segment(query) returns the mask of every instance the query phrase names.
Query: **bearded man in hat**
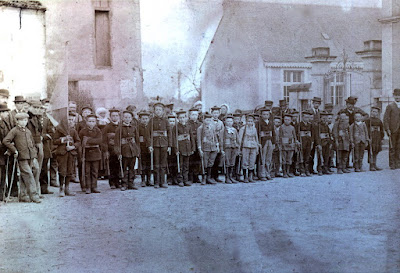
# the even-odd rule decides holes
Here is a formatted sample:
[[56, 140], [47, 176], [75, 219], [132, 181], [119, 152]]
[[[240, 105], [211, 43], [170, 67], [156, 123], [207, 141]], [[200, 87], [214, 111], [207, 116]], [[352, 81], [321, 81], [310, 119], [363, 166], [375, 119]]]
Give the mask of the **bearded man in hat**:
[[353, 96], [349, 96], [345, 101], [346, 101], [346, 108], [342, 109], [348, 114], [349, 118], [349, 123], [350, 125], [353, 124], [355, 119], [354, 118], [355, 113], [358, 112], [362, 113], [363, 111], [359, 108], [355, 106], [356, 102], [357, 102], [358, 98]]
[[390, 143], [389, 144], [389, 165], [392, 170], [400, 168], [400, 89], [394, 89], [393, 96], [395, 101], [390, 103], [386, 108], [384, 115], [383, 124], [384, 122], [384, 128], [389, 138]]

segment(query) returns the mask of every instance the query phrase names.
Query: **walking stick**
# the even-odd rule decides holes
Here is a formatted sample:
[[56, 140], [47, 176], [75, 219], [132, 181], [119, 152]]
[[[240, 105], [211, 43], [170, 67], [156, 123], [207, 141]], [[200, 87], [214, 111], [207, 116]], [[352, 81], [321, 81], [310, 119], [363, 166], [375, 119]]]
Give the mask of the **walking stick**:
[[14, 180], [14, 175], [17, 162], [17, 158], [14, 158], [13, 168], [12, 171], [10, 184], [8, 194], [5, 202], [6, 204], [9, 200], [11, 193], [12, 187]]
[[[120, 127], [119, 130], [120, 128], [119, 134], [120, 132], [119, 137], [119, 142], [120, 148], [119, 146], [121, 154], [122, 155], [122, 122], [121, 120], [119, 127]], [[118, 157], [119, 162], [121, 175], [121, 179], [124, 178], [124, 172], [123, 167], [122, 156]]]
[[150, 139], [151, 143], [152, 150], [150, 154], [151, 158], [151, 167], [150, 180], [150, 184], [154, 185], [154, 160], [153, 155], [154, 151], [153, 144], [153, 124], [154, 114], [151, 120], [151, 136], [150, 134], [151, 140]]
[[47, 171], [48, 183], [48, 187], [50, 187], [50, 182], [51, 178], [50, 169], [51, 165], [50, 167], [50, 159], [49, 157], [47, 164]]
[[176, 137], [177, 153], [177, 163], [178, 173], [180, 173], [180, 157], [179, 148], [178, 133], [178, 124], [177, 122], [175, 126], [176, 130]]
[[5, 177], [5, 182], [3, 192], [3, 199], [1, 200], [5, 201], [6, 194], [8, 186], [8, 176], [9, 160], [9, 156], [7, 156], [6, 168]]

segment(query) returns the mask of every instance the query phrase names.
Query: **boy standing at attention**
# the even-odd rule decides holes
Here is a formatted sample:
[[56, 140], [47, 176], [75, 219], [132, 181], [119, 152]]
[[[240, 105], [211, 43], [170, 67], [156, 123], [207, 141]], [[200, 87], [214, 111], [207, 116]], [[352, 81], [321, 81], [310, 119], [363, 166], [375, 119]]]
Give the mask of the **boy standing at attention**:
[[245, 175], [244, 183], [254, 182], [253, 177], [256, 160], [257, 155], [259, 151], [261, 145], [259, 144], [257, 130], [254, 124], [254, 115], [248, 115], [246, 119], [246, 125], [241, 128], [239, 132], [239, 147], [241, 147], [242, 161], [242, 165], [243, 171]]
[[354, 147], [354, 162], [355, 172], [362, 172], [362, 166], [364, 154], [365, 149], [369, 142], [368, 130], [366, 125], [362, 120], [363, 117], [361, 112], [356, 112], [354, 116], [355, 121], [354, 122], [350, 127], [350, 139], [352, 147]]
[[234, 119], [233, 115], [225, 115], [225, 125], [223, 137], [223, 143], [225, 155], [225, 168], [227, 169], [225, 183], [237, 183], [238, 181], [234, 179], [233, 173], [235, 165], [237, 155], [237, 151], [239, 147], [239, 139], [237, 130], [233, 127]]
[[293, 177], [294, 175], [290, 173], [290, 164], [291, 166], [296, 143], [297, 142], [295, 129], [293, 125], [291, 125], [292, 119], [290, 114], [285, 114], [284, 119], [284, 124], [280, 126], [279, 131], [279, 142], [280, 148], [282, 152], [282, 162], [283, 176], [284, 178]]

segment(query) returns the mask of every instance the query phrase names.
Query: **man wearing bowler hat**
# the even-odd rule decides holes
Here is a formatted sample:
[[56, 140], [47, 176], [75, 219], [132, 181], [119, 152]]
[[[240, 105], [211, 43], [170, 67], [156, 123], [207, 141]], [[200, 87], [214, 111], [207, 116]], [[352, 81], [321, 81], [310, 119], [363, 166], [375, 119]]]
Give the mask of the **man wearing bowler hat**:
[[6, 104], [8, 103], [9, 95], [9, 91], [6, 89], [0, 89], [0, 103], [4, 103]]
[[[314, 127], [318, 125], [320, 123], [321, 119], [320, 114], [321, 110], [319, 108], [321, 104], [322, 100], [320, 97], [314, 97], [312, 100], [312, 105], [311, 112], [313, 116], [312, 121]], [[317, 174], [318, 172], [314, 170], [314, 161], [316, 149], [317, 144], [314, 142], [310, 153], [309, 168], [309, 173], [313, 174]]]
[[350, 125], [354, 123], [354, 116], [356, 112], [362, 112], [360, 113], [364, 112], [359, 108], [355, 106], [356, 102], [357, 102], [358, 98], [353, 96], [349, 96], [345, 101], [346, 101], [346, 108], [342, 110], [344, 110], [348, 114], [349, 118], [349, 123]]
[[23, 113], [24, 111], [24, 105], [26, 101], [24, 97], [22, 96], [15, 96], [14, 102], [15, 106], [15, 109], [11, 111], [10, 115], [10, 119], [12, 127], [14, 127], [16, 126], [16, 122], [15, 115], [18, 113]]
[[395, 101], [390, 103], [386, 108], [384, 115], [383, 124], [384, 122], [384, 128], [388, 136], [390, 141], [389, 146], [389, 166], [392, 170], [400, 168], [400, 89], [394, 89], [393, 96]]

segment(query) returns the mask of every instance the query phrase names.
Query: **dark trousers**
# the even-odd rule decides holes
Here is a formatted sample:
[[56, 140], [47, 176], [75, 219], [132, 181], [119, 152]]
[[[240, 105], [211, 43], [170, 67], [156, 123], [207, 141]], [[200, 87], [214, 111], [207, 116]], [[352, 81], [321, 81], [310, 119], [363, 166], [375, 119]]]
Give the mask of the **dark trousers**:
[[[309, 160], [309, 172], [312, 173], [314, 172], [314, 160], [317, 148], [316, 150], [316, 145], [314, 142], [314, 144], [311, 148]], [[318, 152], [317, 155], [318, 157]]]
[[[1, 171], [0, 178], [0, 200], [2, 200], [4, 192], [7, 196], [8, 195], [9, 187], [5, 187], [6, 175], [6, 171], [7, 165], [1, 165], [0, 168], [0, 173]], [[14, 160], [15, 160], [13, 156], [9, 157], [5, 158], [6, 163], [8, 159], [8, 184], [10, 187], [12, 172], [13, 164]], [[14, 180], [11, 191], [11, 196], [15, 196], [14, 197], [18, 196], [18, 191], [17, 178], [18, 180], [17, 172], [17, 168], [15, 168], [14, 176]]]
[[154, 179], [155, 185], [165, 184], [165, 177], [167, 166], [167, 155], [168, 157], [167, 151], [167, 147], [154, 147]]
[[358, 142], [360, 143], [355, 144], [354, 149], [354, 168], [359, 169], [363, 168], [362, 167], [363, 160], [366, 144], [362, 142]]
[[279, 149], [275, 149], [277, 150], [274, 150], [272, 155], [273, 171], [273, 175], [277, 175], [279, 173], [280, 167], [280, 156]]
[[120, 163], [118, 159], [117, 155], [113, 154], [110, 153], [109, 162], [109, 166], [110, 174], [108, 178], [109, 180], [109, 185], [112, 186], [118, 187], [120, 184], [121, 170]]
[[85, 161], [85, 188], [88, 189], [97, 189], [97, 183], [98, 175], [100, 164], [100, 160], [96, 160], [98, 161]]
[[190, 160], [190, 156], [184, 156], [180, 155], [179, 159], [180, 163], [180, 173], [178, 173], [178, 182], [181, 183], [187, 183], [188, 181], [189, 166]]
[[194, 176], [196, 176], [200, 174], [201, 172], [201, 158], [198, 152], [196, 150], [194, 154], [190, 156], [189, 165], [189, 172], [193, 173]]
[[338, 150], [337, 153], [337, 168], [342, 170], [347, 168], [348, 162], [347, 163], [349, 156], [349, 151], [343, 150]]
[[400, 168], [400, 129], [393, 133], [392, 131], [390, 139], [391, 143], [391, 147], [389, 149], [389, 167], [393, 169], [396, 168]]
[[327, 171], [329, 168], [330, 164], [329, 160], [330, 156], [330, 144], [324, 144], [326, 145], [322, 145], [322, 161], [321, 158], [320, 152], [317, 152], [318, 160], [318, 167], [317, 165], [318, 171]]
[[211, 170], [211, 174], [212, 178], [218, 178], [219, 173], [219, 169], [221, 165], [222, 155], [221, 153], [218, 153], [216, 157], [213, 165]]
[[302, 140], [302, 157], [303, 161], [301, 164], [301, 173], [303, 173], [304, 175], [305, 172], [310, 170], [310, 164], [311, 145], [311, 141]]
[[124, 177], [122, 179], [122, 186], [125, 187], [132, 188], [134, 185], [135, 173], [134, 166], [135, 168], [136, 157], [130, 157], [132, 158], [125, 157], [124, 156], [122, 160], [123, 162]]

